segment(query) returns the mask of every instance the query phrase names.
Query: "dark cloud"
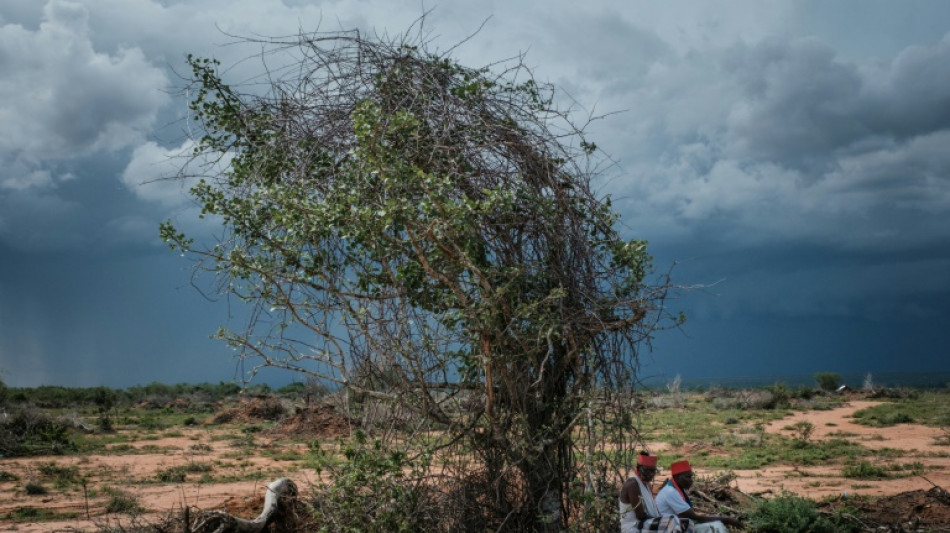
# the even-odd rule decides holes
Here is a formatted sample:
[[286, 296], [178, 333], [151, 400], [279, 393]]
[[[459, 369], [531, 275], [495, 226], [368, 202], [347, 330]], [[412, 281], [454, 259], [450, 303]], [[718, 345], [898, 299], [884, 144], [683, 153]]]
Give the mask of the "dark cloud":
[[[901, 52], [884, 71], [872, 73], [868, 81], [867, 112], [872, 117], [874, 130], [904, 139], [950, 129], [950, 67], [950, 35], [934, 45], [911, 46]], [[881, 79], [872, 78], [876, 73]]]
[[[731, 132], [742, 156], [773, 161], [791, 168], [808, 168], [808, 162], [832, 163], [843, 149], [851, 153], [866, 152], [888, 141], [906, 142], [950, 127], [950, 54], [950, 45], [945, 41], [926, 46], [910, 46], [884, 67], [847, 63], [837, 58], [834, 49], [814, 38], [788, 42], [771, 42], [750, 46], [744, 45], [728, 50], [723, 60], [725, 73], [734, 77], [742, 91], [731, 115]], [[820, 172], [827, 167], [820, 166], [814, 170]]]
[[71, 176], [53, 173], [58, 163], [99, 151], [108, 152], [139, 143], [154, 125], [159, 108], [168, 102], [166, 73], [151, 65], [139, 49], [124, 48], [112, 54], [97, 52], [91, 44], [87, 10], [82, 3], [53, 0], [45, 5], [43, 21], [35, 31], [12, 23], [0, 26], [0, 65], [8, 81], [0, 85], [0, 113], [5, 118], [0, 124], [0, 191], [32, 187], [49, 188]]
[[627, 99], [640, 104], [606, 130], [627, 147], [623, 175], [610, 179], [605, 189], [620, 199], [632, 228], [644, 228], [654, 238], [688, 244], [703, 236], [732, 249], [778, 242], [888, 251], [948, 245], [950, 232], [940, 221], [950, 209], [950, 162], [942, 149], [950, 132], [945, 110], [950, 88], [946, 40], [908, 47], [887, 62], [843, 60], [828, 44], [813, 38], [771, 40], [662, 58], [638, 84], [631, 84]]
[[[913, 348], [915, 369], [946, 368], [933, 347], [947, 343], [950, 291], [950, 155], [950, 39], [946, 35], [950, 4], [925, 0], [906, 6], [875, 0], [824, 2], [772, 0], [633, 2], [555, 0], [541, 3], [447, 1], [437, 6], [422, 31], [439, 50], [457, 45], [486, 22], [483, 31], [453, 51], [464, 64], [479, 66], [522, 54], [537, 76], [564, 88], [560, 101], [575, 108], [577, 116], [624, 111], [591, 124], [590, 137], [617, 161], [597, 185], [615, 198], [627, 236], [650, 239], [661, 271], [677, 260], [674, 281], [709, 288], [683, 292], [674, 303], [691, 317], [683, 333], [657, 338], [656, 369], [676, 373], [750, 372], [877, 371], [903, 346]], [[391, 2], [351, 1], [167, 0], [4, 0], [0, 12], [0, 189], [0, 370], [8, 383], [130, 384], [155, 380], [229, 379], [234, 365], [220, 345], [205, 338], [239, 308], [205, 302], [189, 285], [190, 263], [165, 251], [157, 236], [157, 223], [169, 218], [201, 237], [214, 233], [214, 221], [197, 224], [196, 207], [187, 198], [188, 181], [158, 179], [177, 174], [188, 151], [185, 97], [176, 94], [187, 52], [223, 60], [234, 82], [248, 81], [262, 70], [253, 48], [227, 45], [235, 35], [286, 35], [297, 30], [351, 28], [398, 35], [422, 13]], [[198, 162], [187, 173], [210, 172]]]
[[725, 75], [733, 77], [740, 91], [730, 112], [727, 134], [735, 156], [761, 161], [769, 161], [788, 168], [823, 170], [830, 154], [835, 150], [871, 133], [854, 106], [863, 86], [855, 66], [836, 62], [834, 51], [814, 38], [789, 43], [777, 42], [732, 48], [725, 53], [722, 61]]
[[219, 325], [228, 323], [228, 307], [205, 301], [189, 284], [191, 274], [186, 261], [156, 249], [150, 254], [72, 252], [37, 253], [25, 256], [0, 245], [0, 370], [0, 379], [19, 386], [58, 384], [73, 386], [126, 386], [151, 382], [213, 381], [233, 379], [234, 363], [226, 346], [209, 338]]

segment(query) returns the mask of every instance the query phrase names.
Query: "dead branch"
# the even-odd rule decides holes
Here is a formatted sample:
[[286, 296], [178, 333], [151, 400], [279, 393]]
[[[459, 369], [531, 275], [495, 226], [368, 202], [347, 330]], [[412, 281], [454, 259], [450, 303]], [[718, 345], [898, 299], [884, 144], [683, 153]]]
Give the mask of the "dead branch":
[[279, 478], [268, 485], [262, 512], [257, 518], [250, 520], [239, 518], [222, 511], [213, 511], [201, 512], [189, 529], [194, 533], [258, 533], [264, 531], [266, 527], [272, 523], [281, 523], [295, 520], [294, 509], [298, 494], [296, 484], [288, 478]]

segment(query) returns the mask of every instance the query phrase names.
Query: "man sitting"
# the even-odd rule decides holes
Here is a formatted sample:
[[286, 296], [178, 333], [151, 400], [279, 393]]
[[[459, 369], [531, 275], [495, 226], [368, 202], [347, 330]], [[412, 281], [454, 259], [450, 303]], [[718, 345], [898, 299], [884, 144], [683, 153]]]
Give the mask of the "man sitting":
[[630, 477], [621, 488], [619, 499], [621, 533], [661, 532], [666, 533], [692, 533], [689, 520], [682, 520], [674, 514], [662, 516], [654, 499], [650, 486], [656, 474], [657, 456], [642, 452], [638, 455], [635, 475]]
[[682, 519], [688, 519], [696, 523], [694, 527], [695, 533], [729, 533], [724, 524], [740, 528], [744, 527], [739, 520], [727, 516], [698, 514], [693, 508], [692, 504], [687, 492], [693, 484], [693, 472], [689, 462], [685, 461], [674, 462], [671, 466], [671, 477], [658, 493], [655, 500], [658, 509], [661, 514], [673, 514], [678, 516]]

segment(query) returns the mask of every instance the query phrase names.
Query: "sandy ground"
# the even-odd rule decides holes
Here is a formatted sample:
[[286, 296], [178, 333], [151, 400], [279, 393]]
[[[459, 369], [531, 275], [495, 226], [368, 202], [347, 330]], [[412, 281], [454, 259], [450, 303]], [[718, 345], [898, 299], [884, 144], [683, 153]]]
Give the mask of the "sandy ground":
[[[225, 508], [229, 501], [252, 499], [263, 494], [266, 484], [279, 477], [289, 477], [302, 487], [313, 481], [313, 470], [302, 470], [298, 464], [256, 454], [273, 444], [264, 437], [258, 437], [260, 447], [250, 452], [231, 439], [220, 438], [225, 431], [194, 428], [181, 431], [182, 436], [133, 443], [135, 453], [18, 459], [0, 459], [0, 470], [19, 475], [21, 482], [0, 482], [0, 517], [25, 506], [75, 513], [80, 518], [63, 522], [5, 523], [0, 519], [0, 531], [16, 531], [22, 533], [64, 531], [94, 531], [106, 525], [129, 524], [128, 516], [103, 514], [102, 510], [111, 496], [100, 487], [111, 487], [135, 496], [141, 505], [151, 511], [142, 518], [154, 521], [188, 506], [209, 510]], [[853, 423], [851, 417], [856, 410], [871, 406], [876, 402], [857, 400], [837, 409], [799, 413], [768, 425], [767, 432], [791, 434], [785, 427], [802, 420], [815, 424], [812, 439], [843, 438], [857, 441], [870, 450], [867, 460], [878, 461], [872, 450], [893, 448], [907, 451], [901, 458], [883, 460], [882, 464], [896, 461], [902, 464], [918, 461], [925, 466], [927, 479], [917, 476], [876, 481], [847, 479], [841, 476], [841, 464], [800, 467], [777, 466], [754, 471], [735, 471], [737, 478], [732, 484], [747, 494], [777, 494], [788, 491], [816, 499], [845, 494], [890, 495], [919, 489], [928, 490], [935, 484], [950, 488], [950, 448], [935, 444], [935, 438], [943, 435], [939, 429], [912, 424], [903, 424], [888, 428], [871, 428]], [[48, 495], [31, 496], [15, 486], [35, 477], [40, 467], [51, 463], [65, 467], [76, 466], [88, 479], [87, 487], [95, 492], [87, 498], [76, 483], [63, 490], [51, 489]], [[160, 483], [155, 475], [158, 471], [191, 463], [213, 464], [210, 476], [219, 479], [229, 476], [250, 481], [200, 482], [201, 473], [189, 473], [185, 483]], [[700, 477], [718, 474], [697, 469]]]
[[[177, 513], [187, 506], [208, 510], [223, 509], [227, 500], [263, 494], [267, 483], [281, 477], [289, 477], [302, 487], [312, 482], [313, 470], [300, 470], [298, 464], [250, 454], [241, 457], [242, 449], [224, 440], [215, 440], [215, 435], [223, 434], [203, 429], [183, 431], [184, 436], [133, 443], [140, 451], [115, 455], [88, 455], [73, 457], [47, 457], [0, 460], [0, 470], [15, 474], [22, 480], [34, 478], [42, 466], [52, 464], [62, 467], [77, 467], [88, 479], [87, 486], [93, 494], [87, 497], [76, 483], [66, 490], [51, 489], [47, 495], [31, 496], [20, 490], [14, 490], [15, 482], [0, 483], [0, 516], [25, 506], [51, 510], [61, 513], [72, 512], [82, 518], [62, 522], [7, 523], [0, 519], [0, 531], [37, 532], [95, 530], [106, 525], [129, 524], [129, 516], [101, 513], [112, 496], [103, 487], [120, 490], [135, 497], [149, 512], [141, 520], [154, 521], [171, 512]], [[160, 483], [156, 474], [162, 470], [191, 463], [213, 464], [212, 477], [256, 478], [248, 481], [218, 482], [200, 482], [201, 473], [189, 473], [183, 483]], [[208, 447], [197, 451], [193, 450], [197, 444]]]
[[[930, 490], [935, 484], [945, 488], [950, 487], [950, 447], [937, 445], [935, 440], [944, 434], [940, 429], [916, 424], [904, 424], [883, 428], [870, 427], [854, 423], [852, 416], [855, 411], [875, 405], [880, 402], [856, 400], [833, 410], [803, 412], [771, 423], [766, 427], [767, 432], [793, 435], [793, 431], [782, 429], [803, 420], [814, 424], [813, 440], [841, 438], [857, 442], [871, 450], [866, 458], [870, 462], [884, 466], [894, 463], [905, 464], [921, 462], [926, 470], [923, 476], [904, 477], [881, 480], [864, 480], [848, 479], [841, 476], [842, 464], [837, 464], [803, 467], [772, 467], [757, 471], [736, 471], [738, 488], [747, 493], [779, 493], [784, 490], [815, 499], [848, 494], [860, 494], [877, 496], [890, 495], [915, 490]], [[872, 452], [885, 448], [904, 450], [904, 454], [897, 458], [882, 459]]]

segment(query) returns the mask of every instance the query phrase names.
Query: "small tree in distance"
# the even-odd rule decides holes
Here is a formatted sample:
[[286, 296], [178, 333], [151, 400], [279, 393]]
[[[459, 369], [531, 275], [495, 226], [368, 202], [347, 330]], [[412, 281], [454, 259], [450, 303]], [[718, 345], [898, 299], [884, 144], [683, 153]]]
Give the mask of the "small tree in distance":
[[841, 380], [840, 375], [836, 373], [824, 372], [815, 373], [813, 377], [821, 390], [830, 392], [835, 390], [840, 386]]
[[[552, 88], [538, 84], [518, 60], [479, 70], [463, 67], [410, 34], [391, 41], [345, 32], [251, 41], [262, 48], [264, 86], [234, 86], [223, 80], [217, 61], [191, 57], [194, 118], [199, 132], [194, 155], [230, 162], [223, 172], [203, 180], [191, 191], [205, 212], [223, 223], [225, 236], [209, 247], [196, 244], [169, 222], [160, 229], [165, 241], [201, 259], [200, 267], [217, 274], [222, 289], [254, 307], [247, 329], [219, 334], [256, 365], [304, 373], [416, 415], [400, 422], [401, 434], [378, 434], [390, 446], [404, 446], [412, 457], [431, 457], [445, 486], [456, 487], [468, 506], [455, 518], [444, 508], [443, 526], [459, 530], [558, 531], [581, 520], [569, 494], [578, 479], [590, 494], [617, 484], [639, 436], [630, 421], [639, 349], [658, 328], [678, 325], [682, 319], [665, 311], [668, 276], [653, 279], [645, 241], [621, 239], [610, 202], [593, 194], [590, 181], [598, 173], [596, 149], [553, 103]], [[447, 437], [432, 439], [433, 428]]]

